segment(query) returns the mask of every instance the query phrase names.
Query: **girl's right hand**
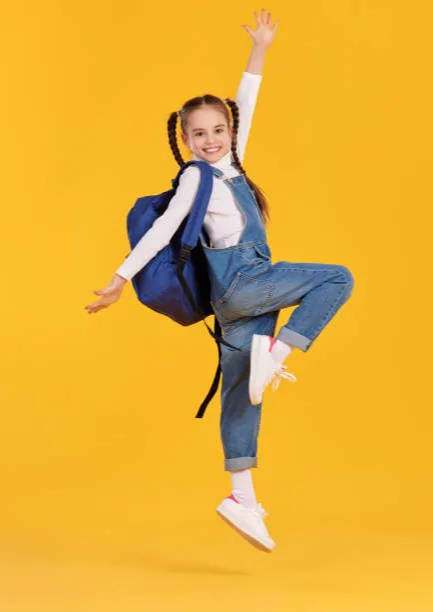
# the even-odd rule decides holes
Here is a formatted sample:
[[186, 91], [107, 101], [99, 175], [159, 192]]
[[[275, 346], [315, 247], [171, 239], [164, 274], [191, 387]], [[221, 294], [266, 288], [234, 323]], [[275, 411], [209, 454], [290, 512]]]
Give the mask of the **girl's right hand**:
[[124, 284], [128, 281], [119, 275], [115, 274], [112, 279], [109, 285], [103, 289], [95, 290], [94, 293], [102, 296], [99, 300], [91, 304], [85, 306], [85, 308], [89, 314], [96, 312], [103, 308], [106, 308], [120, 298]]

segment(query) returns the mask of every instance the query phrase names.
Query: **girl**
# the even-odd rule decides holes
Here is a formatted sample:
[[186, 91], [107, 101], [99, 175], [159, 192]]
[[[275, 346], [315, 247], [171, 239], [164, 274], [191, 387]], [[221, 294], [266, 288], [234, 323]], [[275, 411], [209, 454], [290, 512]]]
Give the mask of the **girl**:
[[[262, 9], [261, 14], [254, 13], [257, 25], [256, 30], [243, 26], [253, 39], [251, 55], [240, 83], [235, 101], [228, 98], [224, 100], [209, 94], [189, 99], [179, 111], [171, 113], [168, 120], [168, 139], [173, 154], [180, 167], [184, 164], [176, 139], [176, 125], [179, 118], [182, 141], [190, 149], [193, 159], [209, 162], [214, 175], [213, 189], [200, 236], [200, 243], [206, 256], [211, 284], [211, 303], [225, 339], [241, 349], [240, 351], [221, 345], [221, 364], [222, 376], [220, 429], [224, 453], [224, 469], [230, 472], [233, 491], [217, 507], [217, 513], [259, 550], [271, 551], [275, 546], [262, 519], [269, 513], [256, 500], [250, 468], [257, 467], [257, 445], [264, 389], [272, 381], [275, 390], [281, 379], [297, 380], [282, 363], [295, 348], [306, 351], [351, 293], [354, 280], [349, 270], [341, 265], [315, 263], [271, 262], [271, 252], [266, 239], [265, 218], [269, 216], [268, 205], [261, 191], [246, 174], [242, 164], [261, 81], [265, 52], [273, 40], [279, 21], [271, 27], [271, 14]], [[177, 190], [164, 214], [157, 219], [116, 271], [111, 283], [104, 289], [94, 291], [101, 299], [85, 307], [89, 313], [94, 313], [118, 300], [125, 284], [162, 248], [166, 246], [193, 204], [199, 181], [199, 169], [191, 165], [182, 173]], [[276, 322], [280, 308], [299, 304], [274, 338]], [[232, 119], [224, 101], [231, 108]]]

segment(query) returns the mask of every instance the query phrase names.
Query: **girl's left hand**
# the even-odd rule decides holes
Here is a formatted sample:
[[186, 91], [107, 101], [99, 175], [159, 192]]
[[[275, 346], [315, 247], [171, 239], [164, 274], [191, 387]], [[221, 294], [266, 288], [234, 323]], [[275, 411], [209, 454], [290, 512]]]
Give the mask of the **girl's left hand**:
[[255, 12], [254, 13], [257, 23], [257, 28], [254, 32], [248, 25], [241, 25], [252, 37], [255, 45], [266, 47], [270, 45], [273, 40], [279, 21], [272, 26], [271, 25], [271, 13], [266, 13], [265, 9], [262, 8], [260, 16]]

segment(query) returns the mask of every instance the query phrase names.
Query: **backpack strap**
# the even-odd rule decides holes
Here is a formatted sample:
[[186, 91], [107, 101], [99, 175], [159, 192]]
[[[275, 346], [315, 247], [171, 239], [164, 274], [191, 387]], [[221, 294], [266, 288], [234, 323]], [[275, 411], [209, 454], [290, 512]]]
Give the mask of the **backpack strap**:
[[[190, 289], [183, 276], [183, 269], [197, 243], [211, 194], [213, 185], [213, 178], [212, 173], [218, 176], [223, 175], [222, 171], [216, 168], [212, 167], [206, 162], [197, 161], [193, 160], [183, 165], [175, 179], [172, 180], [173, 187], [177, 188], [180, 175], [187, 166], [194, 164], [198, 166], [200, 170], [200, 183], [193, 206], [189, 214], [187, 223], [182, 236], [180, 252], [176, 267], [177, 274], [180, 282], [189, 300], [194, 311], [200, 314]], [[240, 348], [233, 345], [224, 340], [221, 335], [221, 328], [216, 316], [214, 316], [214, 330], [213, 332], [204, 319], [203, 322], [211, 336], [216, 340], [218, 351], [218, 365], [210, 388], [197, 413], [194, 418], [202, 418], [207, 406], [215, 394], [217, 390], [221, 373], [221, 343], [235, 350], [241, 350]]]
[[[196, 247], [199, 235], [207, 209], [213, 185], [212, 174], [212, 170], [222, 174], [219, 169], [213, 168], [206, 162], [198, 161], [193, 160], [184, 165], [180, 171], [184, 171], [186, 165], [197, 164], [200, 170], [200, 184], [191, 210], [181, 238], [181, 246], [176, 268], [179, 279], [182, 285], [194, 311], [200, 315], [190, 289], [183, 276], [183, 269], [191, 255], [191, 251]], [[205, 321], [204, 322], [211, 336], [218, 341], [235, 350], [241, 350], [223, 339], [220, 335], [212, 331]], [[179, 179], [179, 173], [175, 180]]]
[[[216, 371], [212, 382], [209, 390], [198, 411], [195, 416], [195, 418], [202, 418], [204, 414], [206, 408], [209, 403], [217, 391], [221, 374], [221, 349], [220, 344], [217, 340], [216, 342], [218, 350], [218, 362]], [[218, 338], [221, 331], [218, 321], [216, 317], [214, 317], [214, 322], [215, 338]]]

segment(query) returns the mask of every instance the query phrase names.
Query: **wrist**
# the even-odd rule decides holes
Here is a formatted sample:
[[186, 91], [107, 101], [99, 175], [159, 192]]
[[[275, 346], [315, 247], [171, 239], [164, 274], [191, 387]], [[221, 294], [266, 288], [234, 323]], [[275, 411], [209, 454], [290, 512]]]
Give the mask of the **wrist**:
[[129, 281], [125, 278], [120, 275], [121, 274], [115, 273], [114, 278], [121, 281], [123, 285], [124, 284]]

